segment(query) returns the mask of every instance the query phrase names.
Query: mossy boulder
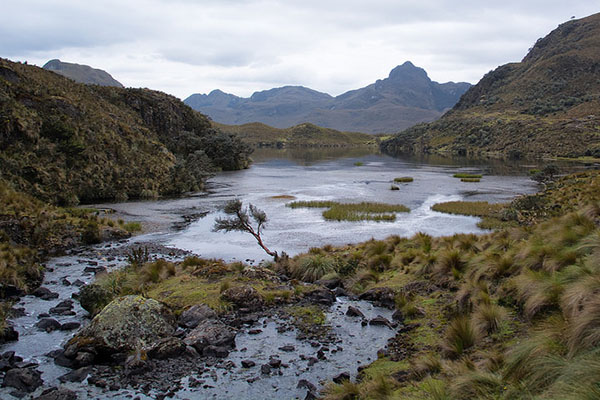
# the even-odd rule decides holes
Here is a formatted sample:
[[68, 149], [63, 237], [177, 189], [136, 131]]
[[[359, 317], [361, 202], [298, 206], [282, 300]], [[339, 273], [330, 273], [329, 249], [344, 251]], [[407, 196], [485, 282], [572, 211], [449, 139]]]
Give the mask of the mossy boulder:
[[79, 301], [83, 309], [89, 312], [93, 317], [97, 314], [107, 305], [113, 300], [114, 295], [110, 292], [101, 286], [96, 284], [85, 285], [80, 291], [79, 296]]
[[262, 308], [264, 304], [264, 300], [258, 291], [252, 287], [247, 285], [239, 286], [232, 287], [224, 291], [221, 295], [222, 299], [231, 303], [240, 309], [245, 309], [251, 311], [255, 311]]
[[133, 295], [118, 298], [109, 303], [92, 321], [92, 322], [69, 341], [66, 347], [74, 346], [78, 349], [90, 350], [99, 355], [105, 355], [117, 353], [128, 353], [141, 350], [146, 351], [152, 348], [162, 339], [172, 336], [175, 329], [175, 317], [167, 307], [155, 300]]

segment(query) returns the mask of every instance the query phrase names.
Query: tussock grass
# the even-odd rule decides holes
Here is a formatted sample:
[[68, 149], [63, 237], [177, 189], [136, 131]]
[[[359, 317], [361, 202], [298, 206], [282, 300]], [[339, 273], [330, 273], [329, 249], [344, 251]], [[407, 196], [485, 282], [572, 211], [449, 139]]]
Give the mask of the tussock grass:
[[331, 201], [296, 201], [286, 205], [291, 208], [329, 208], [322, 213], [324, 219], [339, 221], [360, 221], [364, 220], [381, 221], [394, 221], [396, 218], [396, 213], [405, 212], [410, 212], [410, 209], [402, 205], [398, 205], [379, 203], [364, 202], [360, 203], [342, 203]]
[[417, 379], [422, 379], [429, 375], [433, 375], [441, 372], [442, 368], [442, 362], [438, 354], [432, 353], [428, 353], [416, 359], [411, 362], [411, 374]]
[[327, 256], [320, 254], [313, 254], [311, 255], [303, 256], [297, 261], [291, 272], [293, 277], [307, 282], [314, 282], [331, 273], [335, 272], [335, 267], [334, 260]]
[[394, 177], [394, 182], [399, 183], [407, 183], [415, 181], [413, 177], [396, 177], [395, 179]]
[[450, 358], [456, 358], [462, 355], [465, 351], [473, 346], [477, 340], [477, 335], [476, 330], [468, 316], [458, 316], [451, 321], [445, 333], [444, 339], [441, 344], [444, 354]]
[[478, 201], [474, 202], [464, 201], [453, 201], [434, 204], [431, 208], [432, 210], [445, 213], [484, 217], [493, 217], [497, 216], [499, 212], [505, 208], [507, 204], [499, 203], [489, 203], [485, 201]]
[[472, 322], [475, 330], [481, 335], [490, 334], [498, 331], [501, 325], [506, 319], [508, 315], [506, 310], [501, 305], [481, 303], [474, 311], [472, 317]]
[[346, 380], [339, 384], [331, 383], [327, 384], [323, 390], [323, 400], [356, 400], [360, 399], [361, 394], [360, 385]]

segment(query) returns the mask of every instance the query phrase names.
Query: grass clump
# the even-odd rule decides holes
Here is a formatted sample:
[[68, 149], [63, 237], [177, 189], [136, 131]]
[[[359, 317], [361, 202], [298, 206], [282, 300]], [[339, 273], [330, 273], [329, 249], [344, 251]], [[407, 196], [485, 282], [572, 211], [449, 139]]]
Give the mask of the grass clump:
[[131, 233], [138, 232], [142, 231], [142, 226], [140, 222], [131, 221], [133, 222], [128, 222], [123, 224], [122, 226], [127, 232]]
[[354, 163], [354, 166], [362, 166], [365, 164], [362, 162], [358, 161]]
[[394, 182], [399, 183], [407, 183], [415, 181], [413, 177], [396, 177], [395, 179], [394, 177]]
[[442, 344], [443, 352], [447, 357], [456, 358], [462, 355], [466, 350], [470, 348], [476, 343], [477, 337], [476, 330], [468, 316], [458, 316], [450, 323], [446, 331]]
[[430, 208], [435, 211], [451, 214], [465, 215], [482, 217], [497, 216], [499, 212], [503, 210], [506, 204], [498, 203], [489, 203], [485, 201], [467, 202], [469, 201], [450, 201], [452, 202], [437, 203]]
[[453, 175], [454, 178], [469, 179], [478, 179], [482, 178], [482, 175], [480, 174], [459, 173], [458, 173], [457, 173]]
[[477, 183], [480, 182], [480, 178], [461, 178], [461, 182], [473, 183]]
[[297, 261], [291, 272], [293, 277], [307, 282], [314, 282], [322, 278], [322, 277], [335, 271], [335, 267], [334, 260], [327, 256], [320, 254], [314, 254], [310, 255], [304, 256]]
[[364, 220], [379, 221], [394, 221], [396, 218], [396, 213], [403, 212], [411, 212], [406, 206], [381, 203], [366, 202], [358, 203], [342, 203], [331, 201], [296, 201], [286, 205], [291, 208], [329, 208], [322, 213], [324, 219], [339, 221], [360, 221]]

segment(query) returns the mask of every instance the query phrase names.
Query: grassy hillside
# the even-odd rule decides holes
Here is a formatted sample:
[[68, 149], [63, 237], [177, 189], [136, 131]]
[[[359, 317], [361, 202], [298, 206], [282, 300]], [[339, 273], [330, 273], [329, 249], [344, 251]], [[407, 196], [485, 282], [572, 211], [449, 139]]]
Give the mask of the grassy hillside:
[[12, 183], [16, 189], [53, 203], [69, 205], [100, 200], [124, 200], [128, 198], [153, 197], [164, 194], [175, 194], [199, 189], [207, 176], [218, 169], [238, 169], [247, 166], [249, 149], [239, 140], [212, 128], [207, 118], [191, 109], [172, 96], [146, 89], [126, 89], [79, 84], [57, 74], [35, 67], [0, 59], [0, 177]]
[[466, 92], [452, 110], [437, 121], [427, 124], [421, 124], [400, 133], [397, 137], [383, 143], [382, 150], [392, 154], [405, 152], [424, 153], [448, 153], [464, 155], [480, 154], [518, 158], [528, 156], [562, 156], [571, 157], [600, 155], [600, 58], [600, 13], [589, 17], [564, 23], [544, 38], [537, 41], [528, 54], [521, 62], [504, 65], [484, 76], [481, 81]]
[[327, 146], [338, 147], [355, 146], [376, 144], [376, 138], [372, 135], [354, 132], [342, 132], [332, 129], [319, 127], [310, 123], [306, 123], [284, 129], [275, 128], [258, 122], [239, 125], [226, 125], [213, 122], [213, 126], [227, 133], [233, 134], [244, 142], [256, 146], [285, 147], [312, 147]]

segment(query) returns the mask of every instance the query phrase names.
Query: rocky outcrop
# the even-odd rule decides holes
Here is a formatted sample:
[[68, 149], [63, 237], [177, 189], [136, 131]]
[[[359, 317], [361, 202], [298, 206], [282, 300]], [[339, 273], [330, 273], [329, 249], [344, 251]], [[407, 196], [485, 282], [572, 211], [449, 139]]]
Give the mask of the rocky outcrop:
[[195, 305], [182, 312], [178, 321], [178, 324], [183, 327], [192, 329], [197, 327], [199, 323], [207, 319], [213, 319], [217, 316], [215, 312], [210, 307], [205, 304], [198, 304], [200, 305]]
[[385, 307], [391, 309], [395, 308], [395, 301], [396, 293], [393, 289], [386, 287], [376, 287], [378, 288], [373, 288], [361, 294], [359, 297], [360, 300], [365, 300], [369, 301], [378, 306]]
[[174, 332], [175, 319], [170, 310], [160, 303], [152, 299], [147, 299], [141, 296], [126, 296], [114, 300], [110, 303], [92, 320], [91, 324], [82, 330], [68, 342], [65, 348], [65, 355], [69, 358], [83, 357], [81, 353], [106, 356], [116, 353], [128, 353], [136, 351], [147, 351], [153, 348], [160, 340], [171, 336]]

